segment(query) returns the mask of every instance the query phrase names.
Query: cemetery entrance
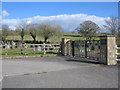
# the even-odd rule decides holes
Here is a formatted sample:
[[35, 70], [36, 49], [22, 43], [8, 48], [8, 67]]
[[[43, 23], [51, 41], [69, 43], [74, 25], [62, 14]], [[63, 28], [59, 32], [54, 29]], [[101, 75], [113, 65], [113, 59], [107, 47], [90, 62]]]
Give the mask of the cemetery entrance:
[[89, 60], [93, 60], [98, 61], [100, 58], [100, 40], [79, 40], [73, 41], [71, 40], [67, 42], [66, 45], [66, 55], [69, 56], [76, 57], [85, 58]]
[[86, 59], [84, 60], [97, 61], [102, 64], [111, 65], [116, 65], [118, 60], [117, 57], [117, 55], [120, 55], [115, 51], [117, 50], [116, 47], [117, 43], [116, 45], [116, 37], [114, 36], [98, 36], [100, 37], [96, 37], [96, 39], [92, 40], [73, 40], [65, 38], [62, 39], [62, 44], [61, 49], [62, 55], [71, 57], [76, 58], [76, 57], [81, 58], [79, 57], [84, 58]]
[[72, 47], [73, 51], [72, 49], [72, 55], [73, 57], [77, 57], [88, 58], [94, 60], [99, 60], [100, 58], [100, 40], [90, 40], [92, 41], [83, 40], [79, 41], [81, 40], [77, 41], [72, 41], [72, 45], [73, 49]]

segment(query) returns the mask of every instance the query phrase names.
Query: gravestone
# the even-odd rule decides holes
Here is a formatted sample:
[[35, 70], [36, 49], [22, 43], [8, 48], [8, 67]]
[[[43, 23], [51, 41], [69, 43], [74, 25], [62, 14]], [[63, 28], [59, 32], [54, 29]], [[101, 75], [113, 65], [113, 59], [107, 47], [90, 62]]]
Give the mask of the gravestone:
[[15, 46], [17, 44], [15, 42], [11, 42], [13, 43], [11, 44]]
[[100, 48], [98, 46], [98, 45], [95, 45], [95, 50]]
[[41, 51], [41, 47], [39, 46], [37, 46], [37, 51]]
[[84, 48], [82, 47], [80, 47], [80, 52], [84, 52]]
[[5, 45], [6, 50], [7, 49], [10, 49], [10, 45]]

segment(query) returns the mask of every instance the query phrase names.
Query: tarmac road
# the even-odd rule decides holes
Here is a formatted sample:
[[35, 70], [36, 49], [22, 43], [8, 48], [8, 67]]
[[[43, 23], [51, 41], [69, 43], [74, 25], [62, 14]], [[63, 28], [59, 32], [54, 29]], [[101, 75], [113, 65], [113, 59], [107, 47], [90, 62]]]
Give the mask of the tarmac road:
[[2, 83], [2, 87], [5, 88], [117, 88], [118, 86], [118, 67], [116, 66], [109, 66], [101, 65], [97, 63], [85, 62], [83, 59], [79, 60], [72, 60], [68, 58], [64, 57], [41, 57], [41, 58], [15, 59], [9, 59], [3, 60], [3, 74], [4, 78]]

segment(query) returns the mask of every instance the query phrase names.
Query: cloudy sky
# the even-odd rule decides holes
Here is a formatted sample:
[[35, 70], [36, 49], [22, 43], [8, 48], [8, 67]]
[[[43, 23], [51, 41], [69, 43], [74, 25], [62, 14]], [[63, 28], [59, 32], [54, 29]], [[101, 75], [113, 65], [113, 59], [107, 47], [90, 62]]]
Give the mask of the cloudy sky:
[[102, 26], [105, 24], [104, 20], [109, 19], [110, 16], [117, 16], [118, 14], [118, 3], [116, 2], [58, 2], [60, 3], [54, 2], [15, 2], [3, 2], [2, 7], [2, 19], [3, 17], [2, 23], [4, 24], [8, 24], [10, 28], [14, 30], [17, 25], [18, 25], [21, 20], [26, 20], [30, 23], [48, 23], [52, 24], [59, 25], [62, 27], [65, 32], [72, 32], [75, 28], [79, 26], [79, 24], [86, 20], [90, 20], [94, 22], [99, 25], [102, 29], [102, 32], [106, 32], [106, 30], [104, 30]]

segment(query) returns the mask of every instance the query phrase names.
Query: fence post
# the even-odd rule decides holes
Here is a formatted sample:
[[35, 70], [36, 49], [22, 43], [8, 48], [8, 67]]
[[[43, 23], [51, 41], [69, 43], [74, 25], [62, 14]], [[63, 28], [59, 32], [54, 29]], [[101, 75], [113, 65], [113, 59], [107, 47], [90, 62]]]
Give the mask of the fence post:
[[75, 55], [74, 46], [75, 41], [72, 41], [72, 57], [76, 56]]
[[116, 43], [116, 37], [114, 36], [100, 36], [100, 58], [99, 62], [107, 65], [116, 65], [117, 63], [116, 58], [117, 60], [116, 51], [116, 47], [115, 49]]
[[46, 54], [46, 50], [45, 49], [46, 49], [45, 42], [43, 48], [44, 48], [44, 56]]
[[85, 58], [87, 58], [87, 40], [85, 40]]

